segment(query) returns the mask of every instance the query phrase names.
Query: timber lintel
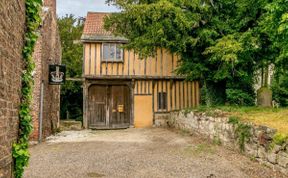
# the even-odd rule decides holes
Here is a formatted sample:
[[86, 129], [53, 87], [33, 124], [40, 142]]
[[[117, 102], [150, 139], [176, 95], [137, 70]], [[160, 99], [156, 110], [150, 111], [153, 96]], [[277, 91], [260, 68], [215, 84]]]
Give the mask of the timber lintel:
[[146, 76], [138, 75], [140, 76], [135, 75], [131, 76], [133, 75], [128, 76], [120, 75], [116, 76], [118, 75], [100, 75], [96, 76], [92, 75], [83, 75], [83, 78], [86, 79], [132, 79], [130, 80], [135, 79], [137, 80], [141, 79], [145, 80], [150, 79], [161, 79], [168, 80], [177, 79], [181, 79], [183, 80], [187, 78], [184, 76]]

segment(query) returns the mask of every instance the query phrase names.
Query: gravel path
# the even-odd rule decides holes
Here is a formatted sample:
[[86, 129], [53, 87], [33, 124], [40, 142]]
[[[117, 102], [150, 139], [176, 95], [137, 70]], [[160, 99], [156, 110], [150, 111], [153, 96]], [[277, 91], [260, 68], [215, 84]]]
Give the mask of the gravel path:
[[96, 131], [67, 131], [49, 138], [45, 143], [35, 146], [30, 149], [31, 155], [30, 165], [25, 173], [24, 178], [80, 178], [103, 177], [120, 178], [124, 177], [133, 178], [168, 178], [172, 177], [179, 178], [185, 177], [206, 178], [257, 178], [284, 177], [268, 168], [261, 165], [239, 154], [219, 146], [213, 145], [206, 140], [197, 136], [190, 136], [183, 133], [162, 129], [128, 129], [126, 130]]

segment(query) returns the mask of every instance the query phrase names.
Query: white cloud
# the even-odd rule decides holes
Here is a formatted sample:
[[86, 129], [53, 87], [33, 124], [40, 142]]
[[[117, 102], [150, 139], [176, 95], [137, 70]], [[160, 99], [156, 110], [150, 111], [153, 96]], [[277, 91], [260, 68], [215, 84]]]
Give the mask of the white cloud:
[[107, 6], [109, 5], [105, 4], [105, 0], [57, 0], [57, 12], [58, 16], [64, 16], [67, 14], [73, 14], [77, 17], [79, 16], [83, 17], [86, 16], [88, 11], [97, 12], [113, 12], [117, 11], [117, 8], [113, 6]]

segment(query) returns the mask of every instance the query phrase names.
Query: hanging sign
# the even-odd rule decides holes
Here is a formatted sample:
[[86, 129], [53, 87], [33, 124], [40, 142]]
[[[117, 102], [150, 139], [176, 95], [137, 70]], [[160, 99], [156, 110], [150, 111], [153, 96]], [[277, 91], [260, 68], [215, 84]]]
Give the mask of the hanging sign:
[[64, 65], [49, 65], [49, 84], [52, 85], [60, 85], [65, 83], [66, 77], [66, 66]]

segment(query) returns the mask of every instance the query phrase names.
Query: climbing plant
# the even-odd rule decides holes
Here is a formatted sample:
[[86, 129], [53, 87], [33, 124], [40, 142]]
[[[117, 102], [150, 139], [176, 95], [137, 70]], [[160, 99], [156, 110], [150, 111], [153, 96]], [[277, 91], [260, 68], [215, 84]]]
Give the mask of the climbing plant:
[[245, 143], [249, 141], [252, 135], [251, 132], [251, 126], [245, 123], [240, 122], [238, 117], [232, 116], [229, 119], [228, 123], [232, 124], [234, 127], [235, 128], [234, 133], [237, 139], [239, 146], [241, 152], [245, 151]]
[[22, 76], [21, 100], [19, 114], [19, 127], [18, 138], [17, 142], [13, 144], [12, 153], [14, 160], [14, 173], [16, 178], [20, 178], [23, 176], [24, 168], [28, 165], [29, 157], [28, 146], [29, 136], [33, 128], [32, 125], [32, 117], [30, 111], [30, 106], [32, 97], [33, 83], [34, 85], [33, 77], [33, 73], [35, 66], [34, 62], [32, 57], [35, 45], [38, 37], [38, 33], [37, 31], [40, 25], [41, 21], [40, 13], [42, 4], [42, 0], [25, 0], [26, 16], [26, 25], [25, 42], [22, 53], [23, 54], [24, 66], [25, 66], [23, 71]]

